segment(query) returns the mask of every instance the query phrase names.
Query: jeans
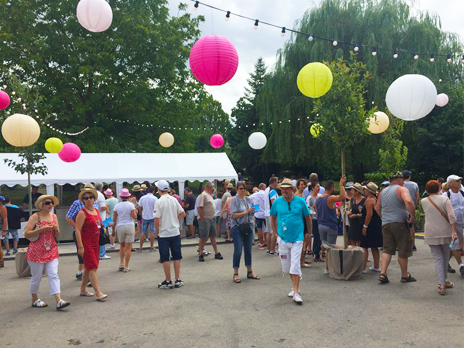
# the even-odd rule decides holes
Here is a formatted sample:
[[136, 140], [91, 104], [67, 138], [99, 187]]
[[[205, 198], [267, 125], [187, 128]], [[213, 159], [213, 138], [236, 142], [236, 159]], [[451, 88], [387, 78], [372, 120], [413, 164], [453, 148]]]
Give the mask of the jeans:
[[254, 237], [254, 233], [250, 227], [250, 233], [246, 236], [242, 236], [242, 235], [238, 226], [234, 226], [231, 231], [231, 235], [233, 239], [234, 246], [233, 263], [233, 269], [239, 269], [242, 252], [243, 247], [245, 254], [245, 267], [251, 267], [252, 261], [252, 245]]
[[100, 246], [100, 251], [99, 255], [100, 257], [104, 257], [106, 254], [106, 246], [104, 245], [102, 246]]
[[313, 253], [316, 257], [318, 260], [320, 257], [321, 245], [321, 241], [318, 226], [318, 220], [313, 218], [312, 223], [313, 245], [312, 249]]

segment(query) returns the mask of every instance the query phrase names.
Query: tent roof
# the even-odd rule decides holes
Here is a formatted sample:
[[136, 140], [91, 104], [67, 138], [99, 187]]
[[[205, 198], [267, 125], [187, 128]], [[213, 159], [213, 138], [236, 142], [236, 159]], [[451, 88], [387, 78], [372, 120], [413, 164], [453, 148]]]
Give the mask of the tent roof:
[[[48, 168], [48, 175], [31, 175], [31, 183], [35, 185], [43, 184], [47, 185], [56, 184], [60, 185], [93, 182], [103, 182], [108, 183], [115, 182], [119, 184], [125, 182], [132, 183], [136, 181], [141, 182], [146, 180], [152, 182], [160, 179], [164, 179], [170, 182], [181, 181], [237, 179], [237, 174], [228, 157], [225, 153], [83, 153], [78, 161], [71, 163], [65, 163], [55, 154], [46, 153], [46, 159], [42, 161]], [[19, 185], [27, 186], [27, 174], [21, 175], [5, 164], [3, 159], [11, 159], [19, 163], [18, 153], [0, 153], [0, 183], [9, 186]]]

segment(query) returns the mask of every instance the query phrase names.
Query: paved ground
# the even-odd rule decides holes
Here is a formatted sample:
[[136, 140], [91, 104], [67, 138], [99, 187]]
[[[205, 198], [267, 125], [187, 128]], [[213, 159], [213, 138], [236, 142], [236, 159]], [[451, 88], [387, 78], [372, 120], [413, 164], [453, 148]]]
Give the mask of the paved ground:
[[[29, 280], [16, 277], [13, 261], [7, 261], [4, 269], [0, 269], [1, 298], [0, 327], [0, 347], [18, 346], [23, 348], [62, 347], [77, 345], [84, 347], [334, 347], [463, 347], [464, 280], [456, 274], [448, 278], [456, 284], [444, 297], [437, 295], [434, 265], [428, 248], [418, 239], [418, 251], [411, 260], [411, 271], [418, 281], [410, 284], [399, 283], [399, 269], [395, 258], [389, 274], [392, 283], [380, 286], [374, 273], [365, 275], [362, 280], [350, 282], [336, 281], [323, 274], [323, 264], [313, 264], [313, 268], [304, 270], [302, 285], [303, 306], [295, 305], [287, 295], [291, 287], [289, 278], [282, 276], [279, 259], [253, 248], [254, 271], [263, 279], [259, 281], [246, 280], [244, 267], [241, 272], [242, 284], [232, 283], [232, 245], [219, 245], [225, 259], [221, 262], [209, 256], [204, 263], [198, 263], [194, 247], [183, 247], [182, 278], [186, 284], [182, 289], [160, 290], [156, 286], [164, 277], [157, 253], [134, 254], [131, 264], [132, 271], [126, 274], [117, 271], [118, 261], [113, 252], [111, 260], [101, 262], [99, 277], [101, 288], [110, 296], [105, 303], [100, 303], [91, 298], [78, 297], [79, 282], [73, 279], [76, 266], [76, 257], [60, 257], [60, 273], [63, 297], [73, 303], [67, 310], [57, 313], [53, 306], [43, 309], [30, 308], [28, 288]], [[48, 296], [48, 282], [43, 278], [41, 298], [52, 305], [54, 301]]]

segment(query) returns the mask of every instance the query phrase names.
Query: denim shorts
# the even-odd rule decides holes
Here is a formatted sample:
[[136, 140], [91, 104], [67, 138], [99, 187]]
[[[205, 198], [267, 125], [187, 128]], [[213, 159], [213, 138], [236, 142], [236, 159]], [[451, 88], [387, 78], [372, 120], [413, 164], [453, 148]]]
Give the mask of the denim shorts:
[[266, 226], [265, 219], [260, 218], [256, 218], [255, 216], [256, 226], [256, 228], [259, 229], [261, 229]]
[[18, 230], [16, 229], [8, 229], [6, 233], [5, 239], [6, 241], [10, 238], [7, 237], [10, 235], [14, 241], [19, 241], [19, 237]]
[[217, 224], [222, 224], [222, 220], [220, 216], [215, 216], [216, 225]]
[[154, 219], [149, 219], [147, 220], [143, 219], [142, 222], [142, 234], [146, 234], [147, 232], [147, 227], [149, 228], [149, 232], [151, 233], [155, 233], [155, 230]]
[[158, 237], [158, 243], [160, 258], [161, 263], [170, 261], [170, 253], [173, 261], [180, 260], [182, 259], [181, 246], [181, 242], [180, 235], [175, 236], [163, 238]]

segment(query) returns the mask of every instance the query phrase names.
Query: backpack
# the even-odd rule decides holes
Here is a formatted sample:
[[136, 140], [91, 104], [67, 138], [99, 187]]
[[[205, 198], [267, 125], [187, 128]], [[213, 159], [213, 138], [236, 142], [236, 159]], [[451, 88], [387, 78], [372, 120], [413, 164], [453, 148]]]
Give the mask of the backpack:
[[[448, 190], [447, 195], [447, 196], [450, 200], [451, 195], [450, 190]], [[464, 198], [464, 191], [460, 190], [459, 191]]]

